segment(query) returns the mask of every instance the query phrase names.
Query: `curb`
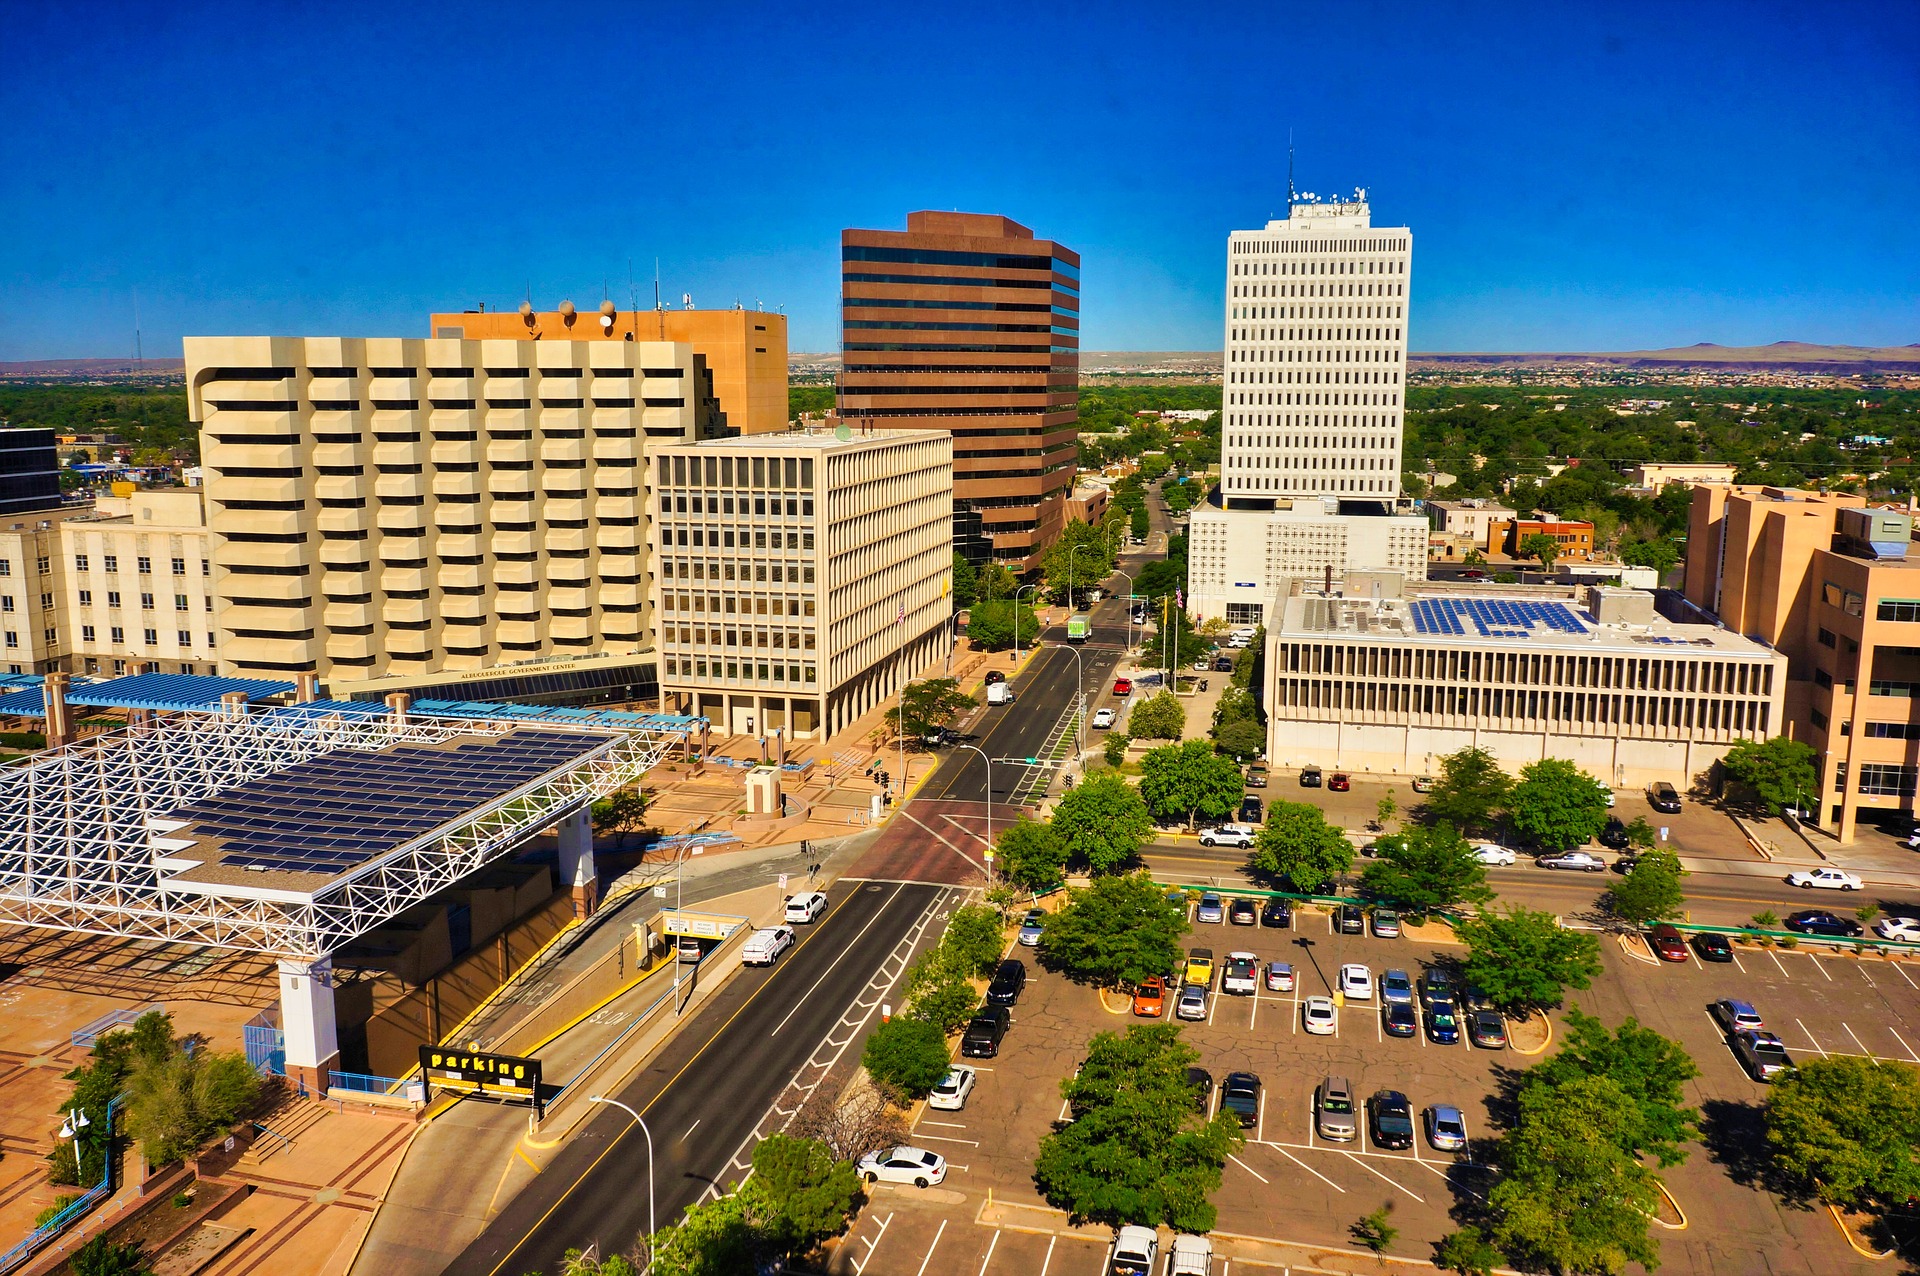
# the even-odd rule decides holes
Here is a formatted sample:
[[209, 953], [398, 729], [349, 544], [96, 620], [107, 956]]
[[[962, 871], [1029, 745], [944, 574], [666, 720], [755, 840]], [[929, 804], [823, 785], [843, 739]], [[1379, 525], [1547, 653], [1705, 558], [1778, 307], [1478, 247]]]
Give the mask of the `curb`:
[[1684, 1230], [1689, 1226], [1688, 1218], [1662, 1180], [1656, 1176], [1654, 1181], [1661, 1195], [1680, 1218], [1680, 1222], [1676, 1224], [1668, 1223], [1655, 1216], [1651, 1221], [1665, 1229], [1677, 1231]]
[[1528, 1056], [1537, 1056], [1544, 1053], [1550, 1046], [1553, 1040], [1552, 1020], [1546, 1011], [1539, 1011], [1546, 1025], [1547, 1034], [1545, 1040], [1539, 1047], [1532, 1049], [1525, 1049], [1513, 1044], [1511, 1031], [1509, 1035], [1509, 1049], [1516, 1053]]
[[1884, 1251], [1875, 1251], [1861, 1245], [1855, 1238], [1851, 1228], [1849, 1228], [1837, 1207], [1829, 1201], [1825, 1207], [1851, 1248], [1860, 1255], [1873, 1261], [1883, 1261], [1894, 1256], [1896, 1251], [1891, 1249]]
[[1636, 945], [1633, 941], [1641, 938], [1637, 935], [1620, 934], [1615, 937], [1624, 955], [1643, 963], [1658, 966], [1662, 963], [1649, 952], [1644, 952], [1646, 945], [1643, 941]]

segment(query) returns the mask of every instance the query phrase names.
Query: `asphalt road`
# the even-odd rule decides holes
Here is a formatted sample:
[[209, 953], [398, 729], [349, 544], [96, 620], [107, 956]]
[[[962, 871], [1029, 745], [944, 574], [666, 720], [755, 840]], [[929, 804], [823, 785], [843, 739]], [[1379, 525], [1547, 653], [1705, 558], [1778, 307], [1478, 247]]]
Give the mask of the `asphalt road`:
[[[832, 891], [832, 908], [774, 968], [743, 970], [648, 1066], [613, 1096], [641, 1112], [653, 1136], [653, 1217], [667, 1225], [726, 1175], [729, 1160], [941, 889], [914, 883], [849, 883]], [[559, 1272], [565, 1250], [597, 1243], [603, 1255], [624, 1252], [649, 1225], [648, 1143], [625, 1112], [611, 1107], [589, 1120], [553, 1162], [503, 1209], [479, 1238], [446, 1270], [452, 1276], [518, 1276], [529, 1271]]]

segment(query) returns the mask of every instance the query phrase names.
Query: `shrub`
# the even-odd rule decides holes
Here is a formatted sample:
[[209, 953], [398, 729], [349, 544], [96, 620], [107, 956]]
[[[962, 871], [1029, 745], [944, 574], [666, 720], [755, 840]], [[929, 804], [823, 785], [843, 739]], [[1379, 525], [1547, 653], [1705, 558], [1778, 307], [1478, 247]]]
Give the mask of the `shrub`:
[[909, 1098], [924, 1098], [944, 1076], [949, 1066], [949, 1055], [945, 1032], [936, 1024], [913, 1017], [897, 1016], [875, 1028], [863, 1049], [862, 1064], [876, 1082], [895, 1087]]

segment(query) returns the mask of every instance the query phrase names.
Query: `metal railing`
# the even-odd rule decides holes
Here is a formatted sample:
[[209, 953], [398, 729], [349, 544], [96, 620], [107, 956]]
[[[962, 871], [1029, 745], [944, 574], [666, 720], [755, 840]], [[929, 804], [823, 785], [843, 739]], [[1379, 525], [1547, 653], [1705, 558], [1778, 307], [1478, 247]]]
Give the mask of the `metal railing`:
[[153, 1003], [146, 1006], [116, 1009], [107, 1013], [75, 1030], [71, 1035], [71, 1044], [77, 1049], [90, 1049], [100, 1037], [115, 1029], [128, 1026], [146, 1013], [164, 1013], [165, 1008], [163, 1003]]
[[[106, 1140], [103, 1150], [102, 1177], [100, 1183], [62, 1207], [51, 1219], [35, 1228], [28, 1236], [0, 1257], [0, 1272], [10, 1271], [24, 1263], [74, 1222], [113, 1192], [112, 1123], [125, 1096], [116, 1096], [109, 1102], [106, 1117]], [[76, 1138], [76, 1166], [81, 1162]]]
[[287, 1136], [271, 1129], [260, 1121], [249, 1122], [261, 1137], [255, 1140], [256, 1145], [268, 1139], [276, 1141], [268, 1150], [260, 1153], [258, 1159], [263, 1161], [272, 1154], [273, 1149], [290, 1151], [294, 1146], [294, 1141]]
[[385, 1094], [401, 1088], [405, 1083], [404, 1079], [349, 1072], [328, 1071], [328, 1091], [341, 1090], [357, 1093], [372, 1093]]

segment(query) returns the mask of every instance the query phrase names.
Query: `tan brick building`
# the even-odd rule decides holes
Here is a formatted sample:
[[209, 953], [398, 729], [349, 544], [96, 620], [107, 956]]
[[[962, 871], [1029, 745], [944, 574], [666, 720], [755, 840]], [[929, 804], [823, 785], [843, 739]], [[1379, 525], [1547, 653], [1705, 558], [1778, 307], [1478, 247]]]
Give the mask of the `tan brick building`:
[[130, 496], [101, 498], [94, 509], [59, 522], [59, 541], [64, 580], [62, 625], [75, 673], [117, 677], [140, 665], [154, 672], [213, 674], [217, 669], [210, 541], [200, 489], [139, 490]]

